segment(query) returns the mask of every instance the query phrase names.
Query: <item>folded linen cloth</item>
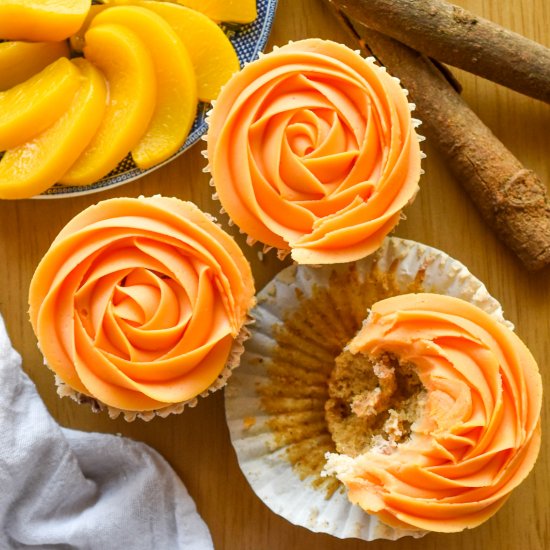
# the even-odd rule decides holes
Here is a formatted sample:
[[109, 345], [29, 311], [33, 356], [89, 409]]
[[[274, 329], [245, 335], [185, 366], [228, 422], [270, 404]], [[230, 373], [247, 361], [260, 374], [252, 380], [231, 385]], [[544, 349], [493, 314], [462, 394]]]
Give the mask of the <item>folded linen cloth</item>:
[[21, 369], [21, 359], [10, 343], [3, 320], [0, 315], [0, 549], [40, 548], [45, 550], [52, 549], [105, 550], [127, 548], [134, 550], [208, 550], [214, 548], [209, 532], [182, 482], [164, 459], [145, 444], [107, 434], [87, 433], [61, 428], [48, 413], [33, 384]]

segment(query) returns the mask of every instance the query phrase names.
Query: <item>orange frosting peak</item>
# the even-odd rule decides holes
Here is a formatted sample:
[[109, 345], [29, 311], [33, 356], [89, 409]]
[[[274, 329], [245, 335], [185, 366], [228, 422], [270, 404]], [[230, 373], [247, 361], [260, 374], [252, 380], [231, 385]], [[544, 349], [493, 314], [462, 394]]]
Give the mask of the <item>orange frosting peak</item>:
[[376, 357], [383, 353], [393, 354], [401, 361], [414, 365], [427, 394], [422, 414], [412, 425], [410, 439], [391, 447], [375, 447], [355, 458], [334, 454], [328, 458], [327, 471], [334, 473], [347, 486], [349, 499], [390, 525], [444, 532], [451, 532], [473, 527], [485, 521], [502, 506], [512, 490], [525, 479], [535, 463], [540, 445], [540, 414], [542, 395], [542, 383], [536, 362], [524, 344], [511, 330], [474, 305], [456, 298], [433, 294], [408, 294], [387, 299], [374, 304], [365, 324], [349, 345], [349, 351]]
[[212, 175], [222, 206], [239, 226], [253, 238], [266, 244], [290, 251], [298, 263], [331, 263], [352, 261], [372, 253], [398, 222], [401, 209], [416, 195], [420, 173], [420, 151], [405, 93], [396, 81], [370, 59], [364, 59], [344, 45], [318, 39], [309, 39], [289, 44], [263, 56], [232, 77], [219, 96], [209, 117], [208, 156]]
[[35, 271], [30, 288], [30, 320], [47, 363], [62, 381], [78, 392], [94, 397], [106, 405], [128, 411], [155, 410], [171, 404], [188, 401], [209, 388], [226, 365], [234, 339], [239, 333], [254, 302], [254, 285], [249, 265], [235, 241], [192, 203], [158, 196], [149, 198], [122, 198], [106, 200], [81, 212], [58, 235]]

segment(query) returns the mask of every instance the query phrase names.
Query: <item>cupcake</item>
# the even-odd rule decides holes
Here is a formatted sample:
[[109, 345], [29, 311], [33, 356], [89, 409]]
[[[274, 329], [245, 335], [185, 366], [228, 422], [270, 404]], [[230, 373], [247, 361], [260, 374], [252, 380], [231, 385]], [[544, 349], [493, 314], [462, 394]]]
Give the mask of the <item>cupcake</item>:
[[375, 514], [385, 523], [396, 527], [443, 532], [456, 532], [479, 525], [497, 512], [534, 466], [540, 446], [540, 417], [542, 384], [536, 361], [516, 334], [476, 306], [457, 298], [427, 293], [394, 296], [374, 304], [364, 325], [338, 358], [329, 383], [329, 399], [326, 406], [329, 428], [339, 452], [328, 455], [326, 471], [336, 475], [346, 486], [349, 499], [369, 513]]
[[[238, 461], [253, 490], [271, 509], [293, 523], [342, 538], [396, 539], [406, 535], [419, 537], [430, 531], [451, 531], [473, 526], [493, 514], [533, 465], [539, 445], [540, 376], [532, 358], [505, 321], [500, 305], [462, 264], [430, 246], [388, 237], [376, 254], [356, 262], [318, 267], [293, 265], [280, 272], [258, 295], [258, 304], [250, 313], [256, 320], [238, 370], [225, 391], [227, 421]], [[442, 331], [441, 342], [425, 339], [422, 357], [416, 348], [399, 347], [399, 342], [416, 342], [394, 319], [407, 319], [413, 330]], [[416, 310], [416, 304], [427, 298], [434, 311]], [[442, 348], [457, 365], [436, 357]], [[474, 336], [463, 334], [468, 329], [481, 341], [474, 344]]]
[[95, 409], [107, 408], [112, 418], [123, 412], [127, 421], [139, 417], [146, 419], [181, 412], [185, 405], [194, 406], [198, 397], [221, 388], [238, 362], [247, 333], [248, 312], [254, 301], [254, 285], [249, 265], [235, 241], [194, 204], [173, 198], [154, 197], [108, 199], [84, 210], [64, 227], [38, 265], [31, 282], [29, 294], [30, 319], [46, 364], [54, 371], [59, 394], [69, 396], [80, 402], [90, 402]]
[[342, 44], [317, 39], [309, 39], [285, 45], [251, 63], [233, 77], [222, 90], [208, 118], [207, 154], [212, 180], [223, 209], [252, 242], [258, 241], [285, 254], [289, 252], [298, 264], [320, 264], [348, 262], [364, 257], [375, 251], [400, 219], [401, 211], [415, 196], [421, 171], [419, 140], [414, 128], [420, 123], [410, 117], [411, 106], [397, 79], [390, 76], [370, 58], [365, 59]]

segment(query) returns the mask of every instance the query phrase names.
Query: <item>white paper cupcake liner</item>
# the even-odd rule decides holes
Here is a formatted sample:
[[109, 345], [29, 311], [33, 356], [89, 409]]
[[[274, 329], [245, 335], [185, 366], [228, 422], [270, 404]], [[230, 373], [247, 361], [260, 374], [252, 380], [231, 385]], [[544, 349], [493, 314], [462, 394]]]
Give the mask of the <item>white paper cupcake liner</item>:
[[[293, 265], [280, 272], [258, 295], [258, 304], [251, 314], [255, 320], [241, 363], [225, 390], [225, 409], [231, 438], [240, 467], [255, 493], [271, 510], [294, 524], [341, 538], [357, 538], [369, 541], [377, 539], [394, 540], [407, 535], [419, 537], [426, 533], [389, 527], [349, 502], [343, 489], [333, 478], [323, 479], [319, 471], [313, 472], [304, 467], [304, 462], [316, 454], [304, 452], [301, 456], [300, 445], [309, 446], [329, 435], [327, 428], [321, 437], [314, 427], [325, 420], [321, 408], [322, 396], [313, 400], [288, 397], [294, 408], [290, 412], [285, 407], [285, 388], [272, 390], [273, 382], [277, 366], [287, 349], [277, 340], [280, 329], [308, 303], [314, 308], [302, 318], [306, 332], [294, 335], [298, 339], [288, 347], [289, 367], [309, 356], [313, 365], [323, 365], [329, 372], [333, 364], [327, 364], [324, 340], [315, 345], [308, 336], [322, 315], [327, 323], [334, 322], [334, 333], [338, 332], [339, 320], [344, 327], [346, 317], [353, 318], [356, 325], [367, 316], [367, 307], [361, 308], [362, 297], [368, 292], [382, 294], [374, 301], [396, 294], [411, 292], [431, 292], [458, 297], [476, 305], [499, 321], [513, 328], [503, 317], [501, 306], [488, 292], [484, 285], [460, 263], [439, 250], [411, 241], [389, 237], [374, 256], [353, 263], [319, 267]], [[325, 374], [316, 374], [314, 368], [298, 368], [303, 375], [312, 377], [312, 388], [319, 386], [320, 394]], [[285, 425], [294, 430], [292, 422], [303, 422], [298, 432], [285, 432]], [[330, 307], [323, 309], [318, 296], [331, 299]], [[326, 348], [331, 346], [331, 328], [326, 326]], [[281, 407], [266, 405], [266, 395]], [[295, 391], [289, 381], [288, 396]], [[331, 287], [336, 280], [340, 286]]]

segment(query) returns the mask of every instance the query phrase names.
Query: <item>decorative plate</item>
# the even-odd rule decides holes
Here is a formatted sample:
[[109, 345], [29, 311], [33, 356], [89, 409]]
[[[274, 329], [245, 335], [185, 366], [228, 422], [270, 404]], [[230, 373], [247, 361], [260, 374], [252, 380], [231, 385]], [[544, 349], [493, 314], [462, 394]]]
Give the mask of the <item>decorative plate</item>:
[[[130, 155], [123, 159], [116, 168], [103, 178], [94, 184], [85, 186], [67, 186], [55, 185], [43, 193], [33, 198], [59, 198], [84, 195], [115, 187], [139, 178], [148, 173], [171, 161], [195, 144], [207, 132], [206, 114], [211, 104], [201, 102], [198, 106], [197, 114], [194, 123], [184, 144], [175, 154], [165, 161], [145, 170], [138, 169]], [[253, 61], [264, 48], [268, 39], [273, 22], [277, 4], [277, 0], [257, 0], [257, 17], [255, 21], [246, 25], [220, 25], [232, 43], [240, 60], [241, 68], [246, 63]]]

